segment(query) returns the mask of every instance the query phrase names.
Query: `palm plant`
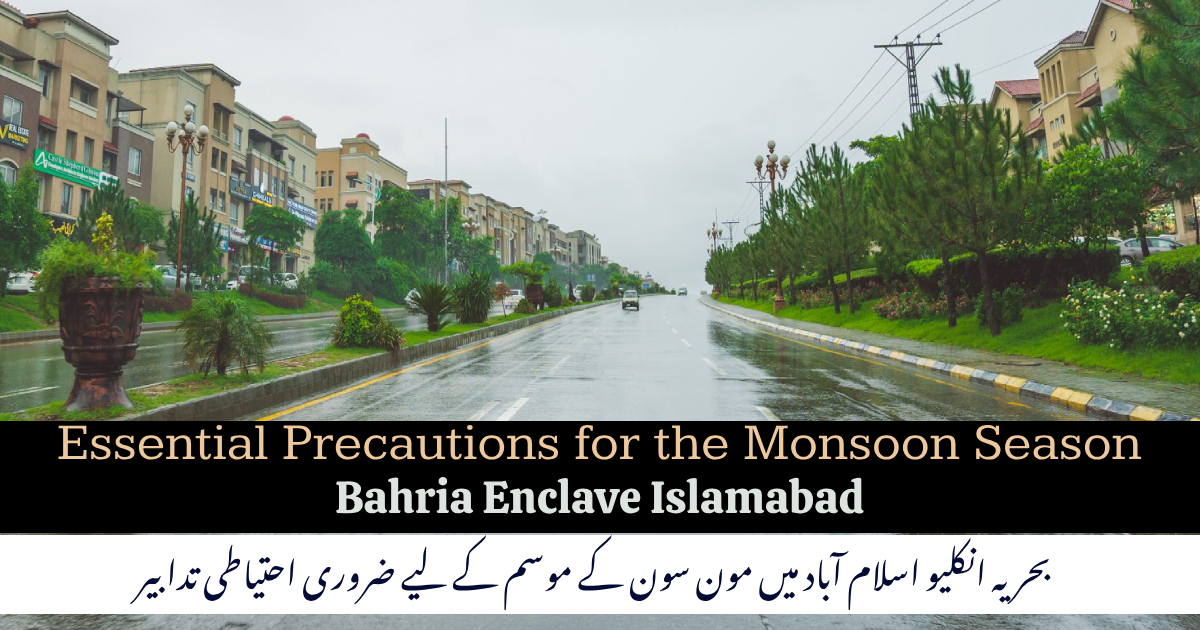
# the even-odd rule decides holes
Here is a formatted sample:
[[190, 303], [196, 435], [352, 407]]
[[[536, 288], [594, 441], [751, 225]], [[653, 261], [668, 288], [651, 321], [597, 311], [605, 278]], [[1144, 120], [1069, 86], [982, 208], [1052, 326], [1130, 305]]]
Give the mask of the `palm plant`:
[[493, 290], [489, 274], [481, 271], [473, 271], [459, 278], [452, 291], [457, 317], [463, 323], [481, 323], [485, 322], [493, 302]]
[[425, 314], [427, 318], [427, 327], [430, 332], [437, 332], [448, 324], [449, 320], [442, 317], [454, 312], [456, 304], [450, 287], [434, 282], [426, 282], [417, 286], [417, 294], [412, 297], [418, 311]]
[[255, 365], [261, 373], [265, 368], [266, 355], [273, 344], [273, 336], [265, 324], [261, 322], [246, 303], [239, 299], [221, 295], [209, 294], [196, 300], [191, 309], [184, 311], [176, 330], [184, 332], [184, 345], [185, 361], [191, 366], [198, 369], [206, 376], [214, 368], [219, 376], [224, 376], [230, 364], [237, 362], [245, 375], [250, 365]]

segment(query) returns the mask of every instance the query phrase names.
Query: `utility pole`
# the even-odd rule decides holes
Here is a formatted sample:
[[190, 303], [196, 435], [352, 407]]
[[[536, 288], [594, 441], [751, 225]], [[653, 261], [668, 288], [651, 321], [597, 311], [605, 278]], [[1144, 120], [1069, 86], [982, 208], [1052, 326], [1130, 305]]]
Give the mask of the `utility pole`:
[[[449, 235], [448, 222], [448, 206], [445, 193], [442, 196], [442, 202], [444, 214], [444, 260], [443, 271], [444, 283], [448, 284], [448, 239]], [[448, 118], [444, 118], [444, 178], [442, 183], [444, 188], [448, 187]]]
[[741, 222], [737, 220], [732, 221], [723, 221], [722, 224], [726, 226], [726, 240], [729, 248], [732, 249], [734, 245], [734, 238], [733, 227]]
[[[914, 115], [918, 113], [921, 105], [917, 74], [917, 67], [920, 62], [928, 53], [932, 47], [942, 45], [939, 34], [939, 41], [923, 43], [918, 36], [917, 40], [904, 43], [899, 43], [896, 37], [891, 44], [874, 46], [874, 48], [883, 49], [907, 70], [910, 114]], [[902, 60], [892, 49], [904, 48], [904, 59]], [[917, 48], [922, 49], [918, 55]]]
[[707, 236], [712, 239], [713, 244], [709, 252], [711, 256], [716, 254], [718, 250], [718, 242], [722, 237], [722, 230], [718, 226], [718, 220], [717, 211], [714, 209], [714, 220], [710, 229], [706, 230]]
[[763, 222], [765, 210], [765, 198], [764, 200], [765, 188], [768, 180], [761, 177], [757, 179], [746, 182], [757, 190], [759, 199], [760, 223]]

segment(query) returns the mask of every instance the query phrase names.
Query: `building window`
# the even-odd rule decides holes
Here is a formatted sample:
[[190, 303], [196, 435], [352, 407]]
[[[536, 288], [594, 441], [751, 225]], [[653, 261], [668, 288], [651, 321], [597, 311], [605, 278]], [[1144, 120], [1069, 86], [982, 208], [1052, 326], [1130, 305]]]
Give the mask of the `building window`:
[[55, 133], [54, 131], [44, 127], [39, 127], [38, 132], [38, 148], [53, 153], [55, 141]]
[[71, 89], [71, 98], [83, 104], [94, 108], [97, 104], [98, 89], [77, 79], [73, 79]]
[[83, 144], [83, 150], [82, 163], [90, 167], [92, 163], [94, 152], [94, 140], [85, 136]]
[[23, 102], [10, 96], [5, 95], [3, 103], [3, 121], [14, 124], [18, 126], [23, 126], [22, 122], [23, 118]]
[[240, 202], [236, 200], [231, 199], [229, 216], [231, 224], [235, 224], [239, 221], [240, 207]]
[[213, 132], [219, 139], [226, 140], [229, 135], [229, 128], [231, 117], [228, 111], [214, 106], [214, 127]]
[[115, 169], [116, 155], [110, 152], [105, 151], [102, 156], [102, 171], [111, 175], [115, 175]]
[[41, 84], [41, 95], [44, 97], [49, 98], [52, 75], [52, 71], [46, 67], [42, 66], [39, 69], [39, 81]]
[[195, 152], [190, 150], [186, 152], [186, 162], [188, 170], [194, 170], [194, 160]]
[[6, 184], [11, 185], [15, 183], [17, 172], [17, 168], [15, 164], [11, 162], [6, 161], [4, 162], [0, 162], [0, 176]]
[[351, 178], [350, 180], [349, 178], [349, 188], [351, 189], [355, 189], [358, 180], [356, 179]]
[[210, 191], [209, 209], [212, 210], [216, 209], [217, 205], [217, 192], [215, 188], [211, 188]]
[[214, 147], [211, 153], [211, 170], [216, 171], [219, 165], [219, 159], [220, 153], [218, 149]]
[[257, 187], [261, 184], [262, 180], [262, 175], [260, 169], [256, 166], [254, 170], [254, 178], [252, 184]]
[[235, 149], [239, 151], [242, 149], [242, 130], [240, 127], [234, 126], [233, 131], [233, 145]]
[[86, 210], [88, 202], [90, 198], [91, 190], [86, 188], [81, 188], [80, 200], [79, 209], [81, 217]]
[[218, 195], [218, 211], [222, 214], [226, 214], [226, 193], [222, 191]]
[[219, 169], [222, 174], [227, 173], [228, 159], [228, 154], [225, 152], [221, 152], [220, 169]]
[[65, 157], [71, 160], [76, 160], [76, 155], [77, 133], [73, 131], [68, 131], [66, 139]]
[[138, 148], [130, 147], [128, 157], [128, 171], [130, 175], [140, 176], [141, 174], [142, 151]]
[[70, 183], [63, 183], [62, 190], [62, 198], [60, 208], [61, 214], [70, 215], [73, 187]]
[[294, 157], [289, 156], [288, 161], [289, 159], [289, 175], [295, 177], [295, 168], [296, 162]]
[[301, 177], [302, 183], [307, 183], [307, 165], [301, 165]]
[[185, 105], [191, 107], [193, 111], [193, 116], [192, 120], [198, 128], [200, 124], [200, 116], [201, 112], [200, 109], [195, 106], [195, 104], [189, 101], [185, 101]]

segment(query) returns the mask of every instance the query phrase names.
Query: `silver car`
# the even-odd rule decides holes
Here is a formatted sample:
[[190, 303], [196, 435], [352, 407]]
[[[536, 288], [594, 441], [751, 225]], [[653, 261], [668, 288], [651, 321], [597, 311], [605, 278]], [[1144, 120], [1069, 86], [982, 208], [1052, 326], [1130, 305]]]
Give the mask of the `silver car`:
[[[1120, 245], [1121, 266], [1130, 266], [1134, 264], [1143, 262], [1144, 258], [1140, 239], [1135, 238], [1124, 241]], [[1147, 239], [1150, 254], [1162, 253], [1183, 247], [1179, 242], [1162, 237], [1151, 237]]]

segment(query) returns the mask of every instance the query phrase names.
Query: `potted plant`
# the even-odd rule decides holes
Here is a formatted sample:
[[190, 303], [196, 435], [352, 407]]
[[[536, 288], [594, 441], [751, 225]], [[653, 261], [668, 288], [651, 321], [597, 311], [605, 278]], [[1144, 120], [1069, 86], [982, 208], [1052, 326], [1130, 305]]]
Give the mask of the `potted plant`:
[[502, 272], [509, 273], [521, 277], [524, 283], [525, 291], [525, 298], [536, 308], [540, 308], [544, 300], [542, 282], [543, 276], [549, 271], [549, 267], [542, 262], [534, 261], [519, 261], [501, 268]]
[[64, 405], [66, 411], [92, 410], [117, 405], [133, 407], [123, 386], [123, 366], [135, 357], [141, 330], [144, 298], [143, 291], [160, 282], [162, 277], [152, 268], [157, 255], [152, 252], [138, 253], [115, 247], [112, 217], [104, 212], [96, 222], [90, 244], [59, 237], [41, 255], [42, 272], [36, 278], [39, 306], [48, 317], [56, 307], [65, 360], [76, 368], [74, 385]]

